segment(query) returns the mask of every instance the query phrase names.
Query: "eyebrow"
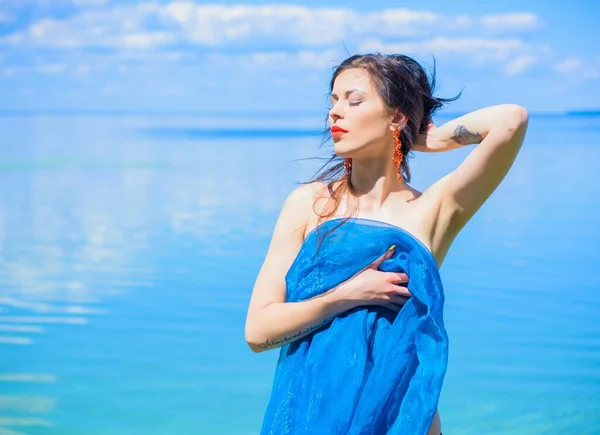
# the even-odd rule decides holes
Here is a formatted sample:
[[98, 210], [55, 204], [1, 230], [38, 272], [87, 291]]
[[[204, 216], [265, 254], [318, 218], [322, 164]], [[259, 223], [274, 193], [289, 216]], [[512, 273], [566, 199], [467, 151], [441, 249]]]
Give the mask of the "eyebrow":
[[[358, 88], [352, 88], [354, 89], [347, 90], [344, 94], [345, 97], [347, 98], [351, 93], [355, 92], [359, 92], [365, 94], [363, 91]], [[334, 93], [332, 93], [329, 98], [338, 99], [338, 96]]]

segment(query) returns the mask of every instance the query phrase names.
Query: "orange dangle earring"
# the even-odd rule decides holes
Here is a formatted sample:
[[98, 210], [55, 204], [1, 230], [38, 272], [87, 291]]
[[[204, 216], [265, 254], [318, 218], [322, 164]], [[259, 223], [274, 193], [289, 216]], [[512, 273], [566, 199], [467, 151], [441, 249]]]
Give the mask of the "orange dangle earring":
[[351, 170], [352, 166], [352, 159], [350, 158], [346, 158], [344, 159], [345, 177], [345, 181], [349, 183], [350, 179]]
[[398, 180], [403, 181], [401, 164], [403, 160], [404, 156], [402, 150], [402, 145], [400, 137], [400, 129], [395, 129], [393, 135], [394, 133], [394, 150], [393, 163], [397, 168]]

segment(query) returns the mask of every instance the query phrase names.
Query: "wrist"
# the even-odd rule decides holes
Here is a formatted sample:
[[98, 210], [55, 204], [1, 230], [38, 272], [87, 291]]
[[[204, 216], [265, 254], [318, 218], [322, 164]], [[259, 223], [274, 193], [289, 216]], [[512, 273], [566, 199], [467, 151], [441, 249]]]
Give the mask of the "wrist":
[[353, 308], [352, 301], [345, 296], [347, 288], [345, 287], [346, 283], [344, 283], [327, 292], [323, 296], [323, 300], [325, 307], [325, 311], [328, 316], [334, 316], [340, 313], [348, 310]]

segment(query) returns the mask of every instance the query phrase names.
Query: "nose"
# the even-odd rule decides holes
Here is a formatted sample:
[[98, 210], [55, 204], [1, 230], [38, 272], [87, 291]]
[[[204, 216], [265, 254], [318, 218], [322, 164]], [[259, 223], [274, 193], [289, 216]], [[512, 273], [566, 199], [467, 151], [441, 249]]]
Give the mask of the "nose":
[[329, 112], [329, 116], [333, 122], [341, 118], [343, 118], [343, 114], [340, 107], [339, 101], [335, 103], [334, 103], [330, 109]]

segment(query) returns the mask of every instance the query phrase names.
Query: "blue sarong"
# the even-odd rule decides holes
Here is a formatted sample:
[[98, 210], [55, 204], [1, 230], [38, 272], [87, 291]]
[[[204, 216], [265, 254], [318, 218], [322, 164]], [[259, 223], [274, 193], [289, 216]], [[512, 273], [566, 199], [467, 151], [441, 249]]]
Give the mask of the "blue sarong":
[[[432, 254], [421, 242], [402, 228], [375, 220], [353, 217], [346, 221], [341, 218], [327, 220], [309, 233], [286, 276], [287, 302], [303, 301], [323, 293], [355, 275], [383, 254], [391, 244], [396, 245], [393, 257], [383, 262], [379, 270], [406, 273], [409, 277], [408, 287], [412, 296], [398, 313], [384, 306], [361, 306], [340, 314], [329, 323], [306, 336], [282, 347], [275, 371], [273, 387], [261, 427], [261, 435], [312, 434], [335, 435], [415, 435], [426, 434], [434, 418], [447, 365], [448, 340], [443, 321], [444, 294], [438, 267]], [[335, 227], [334, 231], [325, 238], [321, 237]], [[318, 238], [322, 242], [317, 251]]]

